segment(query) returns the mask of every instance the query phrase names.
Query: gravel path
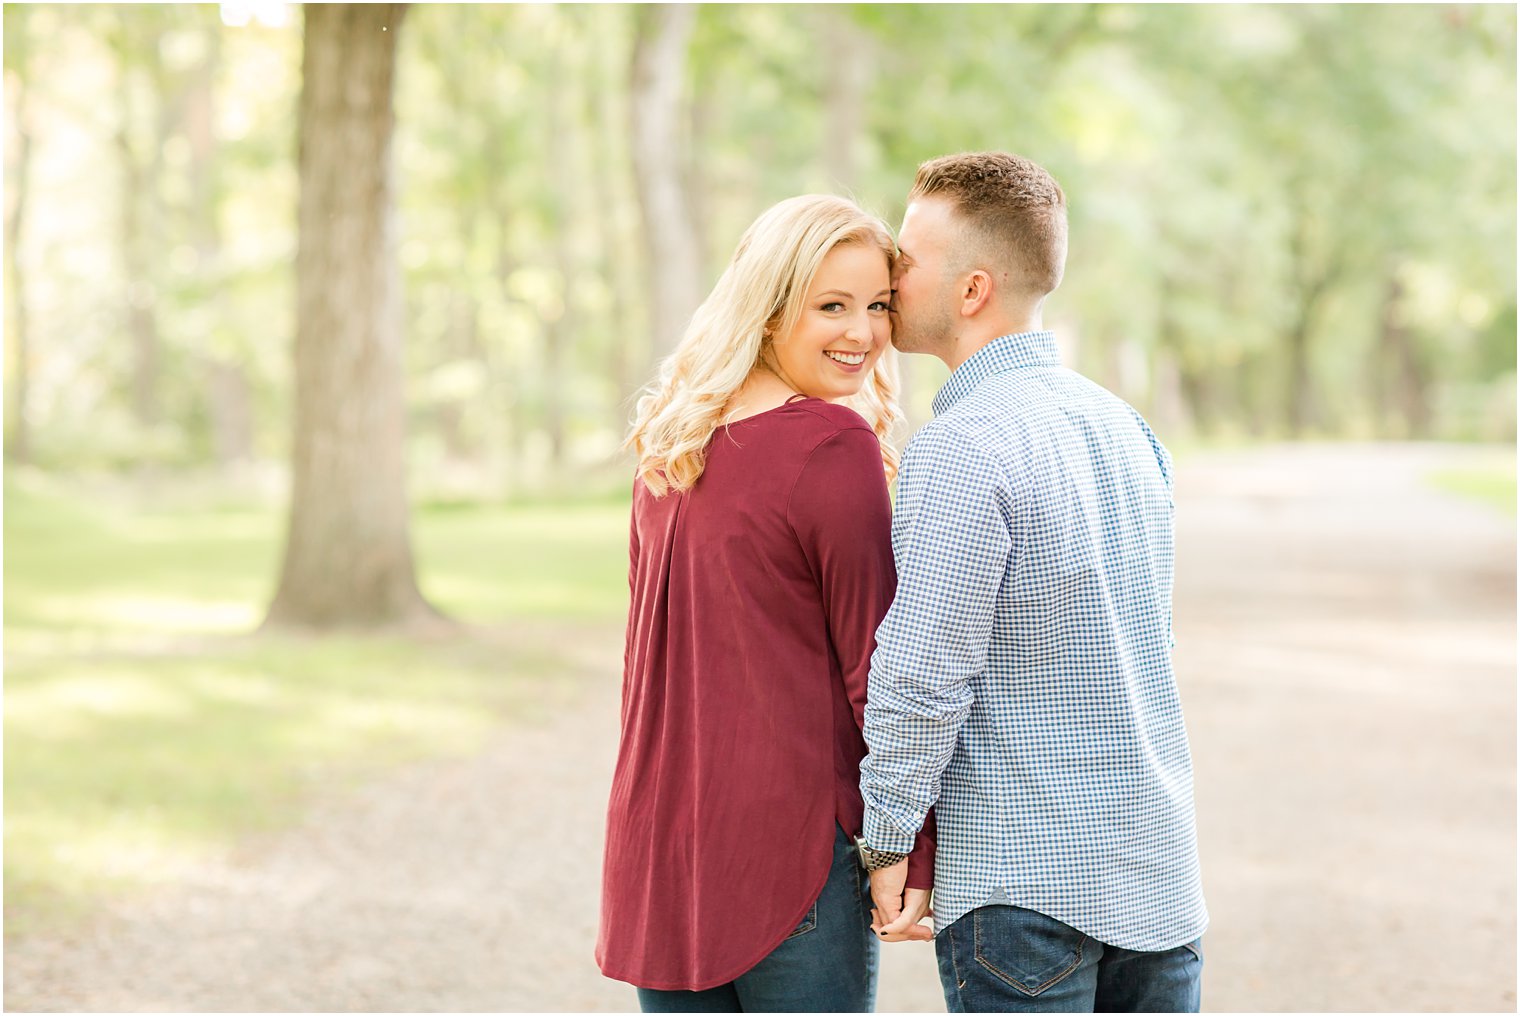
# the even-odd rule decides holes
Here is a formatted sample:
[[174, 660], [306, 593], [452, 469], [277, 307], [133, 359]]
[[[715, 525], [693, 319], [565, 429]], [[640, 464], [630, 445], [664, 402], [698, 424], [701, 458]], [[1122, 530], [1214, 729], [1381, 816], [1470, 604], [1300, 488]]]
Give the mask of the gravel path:
[[[1420, 476], [1471, 454], [1443, 447], [1340, 446], [1277, 448], [1183, 460], [1179, 483], [1178, 669], [1194, 747], [1206, 888], [1212, 911], [1204, 1000], [1210, 1010], [1515, 1010], [1515, 523], [1506, 515], [1426, 490]], [[248, 843], [164, 893], [114, 906], [74, 933], [9, 942], [5, 958], [5, 1007], [33, 1011], [630, 1011], [632, 989], [600, 978], [593, 961], [602, 812], [613, 759], [617, 717], [617, 632], [576, 639], [572, 661], [584, 691], [545, 723], [504, 731], [480, 756], [413, 766], [346, 798], [317, 802], [298, 828]], [[882, 1011], [943, 1011], [930, 946], [887, 947], [879, 1003]]]

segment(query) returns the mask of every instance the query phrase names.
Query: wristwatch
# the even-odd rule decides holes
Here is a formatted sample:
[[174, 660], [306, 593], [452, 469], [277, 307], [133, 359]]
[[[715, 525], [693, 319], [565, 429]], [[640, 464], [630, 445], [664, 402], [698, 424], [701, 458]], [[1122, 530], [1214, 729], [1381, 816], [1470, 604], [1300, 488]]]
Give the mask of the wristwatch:
[[863, 836], [857, 836], [855, 841], [862, 866], [866, 872], [871, 872], [890, 867], [906, 859], [908, 854], [904, 853], [884, 851], [873, 848], [867, 844]]

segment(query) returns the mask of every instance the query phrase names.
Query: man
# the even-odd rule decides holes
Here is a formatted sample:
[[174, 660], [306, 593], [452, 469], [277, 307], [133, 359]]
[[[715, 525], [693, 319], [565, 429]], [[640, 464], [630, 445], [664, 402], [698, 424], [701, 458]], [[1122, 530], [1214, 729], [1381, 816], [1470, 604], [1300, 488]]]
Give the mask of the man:
[[1066, 253], [1065, 196], [1048, 172], [1018, 155], [982, 153], [939, 158], [920, 166], [899, 236], [900, 262], [894, 274], [894, 343], [900, 350], [938, 355], [953, 371], [934, 401], [935, 417], [912, 438], [903, 456], [892, 528], [899, 587], [880, 629], [869, 680], [861, 786], [867, 809], [859, 849], [871, 877], [878, 932], [888, 942], [923, 936], [928, 893], [904, 887], [905, 856], [931, 805], [937, 822], [935, 941], [949, 1011], [1197, 1011], [1200, 1002], [1201, 936], [1207, 924], [1196, 845], [1190, 756], [1170, 660], [1173, 551], [1170, 455], [1128, 404], [1059, 363], [1054, 334], [1041, 328], [1042, 303], [1061, 281]]

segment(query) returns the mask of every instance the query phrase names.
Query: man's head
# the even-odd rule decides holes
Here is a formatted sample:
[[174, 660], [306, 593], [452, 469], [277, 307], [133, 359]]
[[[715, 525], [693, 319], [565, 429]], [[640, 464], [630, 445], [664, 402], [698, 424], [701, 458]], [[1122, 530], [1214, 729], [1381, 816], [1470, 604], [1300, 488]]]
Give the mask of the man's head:
[[895, 274], [897, 319], [893, 343], [901, 350], [965, 358], [953, 351], [958, 339], [965, 337], [979, 345], [1001, 333], [1004, 327], [1021, 328], [1038, 317], [1044, 298], [1059, 285], [1064, 268], [1067, 236], [1065, 197], [1057, 182], [1039, 165], [1013, 154], [995, 152], [951, 155], [920, 165], [898, 240], [900, 255]]

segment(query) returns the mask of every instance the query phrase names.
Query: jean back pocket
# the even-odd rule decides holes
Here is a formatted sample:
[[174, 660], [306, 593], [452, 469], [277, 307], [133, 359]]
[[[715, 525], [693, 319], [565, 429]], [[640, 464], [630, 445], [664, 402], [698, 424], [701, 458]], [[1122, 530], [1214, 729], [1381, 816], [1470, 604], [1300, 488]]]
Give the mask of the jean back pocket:
[[1090, 941], [1088, 937], [1063, 923], [1033, 911], [1011, 906], [991, 906], [975, 910], [973, 917], [976, 962], [1023, 995], [1037, 996], [1065, 978], [1081, 965], [1084, 949]]
[[817, 903], [815, 902], [810, 908], [799, 925], [788, 935], [786, 941], [795, 938], [815, 929], [817, 925]]

